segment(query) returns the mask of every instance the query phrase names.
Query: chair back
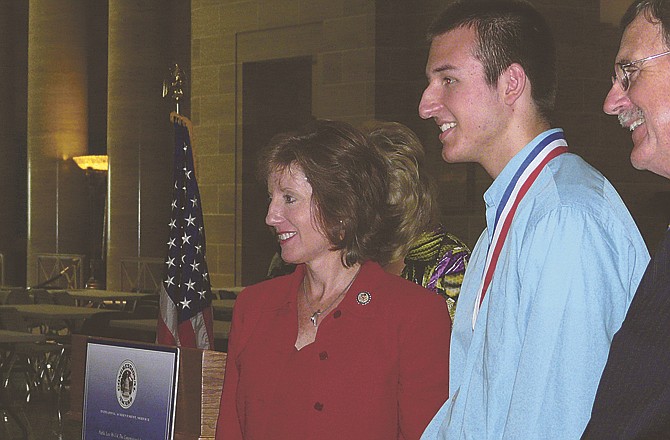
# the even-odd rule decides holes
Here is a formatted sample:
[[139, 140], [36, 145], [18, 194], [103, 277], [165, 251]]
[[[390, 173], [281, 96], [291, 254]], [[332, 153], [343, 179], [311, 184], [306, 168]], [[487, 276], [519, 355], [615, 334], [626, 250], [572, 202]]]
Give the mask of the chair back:
[[38, 288], [36, 289], [31, 289], [30, 292], [32, 294], [33, 298], [35, 304], [56, 304], [54, 295], [53, 295], [45, 289]]
[[[50, 320], [46, 321], [35, 321], [34, 324], [40, 327], [42, 333], [58, 334], [62, 331], [68, 329], [67, 323], [63, 320]], [[53, 305], [57, 304], [55, 295], [45, 289], [39, 288], [30, 289], [35, 304], [44, 304]]]
[[139, 299], [137, 302], [132, 314], [135, 319], [153, 318], [157, 318], [159, 315], [159, 295], [153, 295], [148, 297]]
[[4, 307], [0, 309], [0, 328], [7, 330], [17, 331], [22, 332], [28, 332], [28, 327], [16, 308]]
[[120, 339], [133, 339], [127, 334], [120, 334], [118, 329], [112, 328], [108, 325], [110, 320], [123, 319], [129, 319], [133, 317], [129, 312], [121, 311], [108, 311], [94, 314], [86, 319], [77, 333], [90, 336]]
[[27, 290], [22, 288], [17, 289], [11, 289], [9, 293], [5, 299], [5, 304], [9, 305], [14, 304], [29, 304], [33, 303], [29, 295]]
[[77, 304], [76, 300], [70, 293], [65, 290], [57, 290], [52, 293], [56, 304], [61, 305], [76, 306]]

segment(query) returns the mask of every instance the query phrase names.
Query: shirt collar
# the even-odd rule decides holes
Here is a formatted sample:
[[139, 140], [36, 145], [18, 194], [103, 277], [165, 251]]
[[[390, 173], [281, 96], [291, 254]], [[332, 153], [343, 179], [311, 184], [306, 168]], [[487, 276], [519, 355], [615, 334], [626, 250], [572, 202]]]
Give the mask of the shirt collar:
[[512, 179], [525, 160], [537, 145], [546, 137], [554, 133], [563, 133], [562, 128], [554, 128], [543, 132], [538, 135], [513, 157], [506, 165], [484, 194], [484, 199], [486, 206], [486, 214], [487, 226], [490, 236], [493, 232], [493, 228], [497, 208], [509, 183]]

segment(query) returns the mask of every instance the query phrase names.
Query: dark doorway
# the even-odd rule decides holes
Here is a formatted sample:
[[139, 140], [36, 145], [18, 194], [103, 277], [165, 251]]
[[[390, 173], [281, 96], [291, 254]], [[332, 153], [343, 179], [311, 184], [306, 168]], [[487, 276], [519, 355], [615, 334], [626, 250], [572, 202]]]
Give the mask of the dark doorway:
[[267, 206], [267, 189], [264, 183], [259, 182], [256, 173], [257, 158], [260, 151], [275, 134], [300, 127], [311, 119], [312, 73], [312, 57], [301, 57], [289, 59], [244, 63], [243, 68], [243, 148], [242, 193], [242, 275], [241, 284], [246, 286], [266, 279], [267, 271], [273, 256], [279, 249], [276, 239], [265, 224]]

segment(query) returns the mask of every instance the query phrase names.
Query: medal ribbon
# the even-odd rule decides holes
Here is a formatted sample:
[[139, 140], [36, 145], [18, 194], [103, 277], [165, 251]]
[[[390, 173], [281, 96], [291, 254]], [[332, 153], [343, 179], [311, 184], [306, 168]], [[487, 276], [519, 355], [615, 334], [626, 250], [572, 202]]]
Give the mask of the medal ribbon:
[[554, 158], [568, 151], [567, 144], [561, 130], [547, 135], [531, 152], [521, 165], [505, 190], [496, 214], [493, 237], [488, 249], [483, 280], [473, 312], [472, 325], [474, 331], [475, 325], [480, 308], [492, 279], [500, 254], [518, 206], [546, 164]]

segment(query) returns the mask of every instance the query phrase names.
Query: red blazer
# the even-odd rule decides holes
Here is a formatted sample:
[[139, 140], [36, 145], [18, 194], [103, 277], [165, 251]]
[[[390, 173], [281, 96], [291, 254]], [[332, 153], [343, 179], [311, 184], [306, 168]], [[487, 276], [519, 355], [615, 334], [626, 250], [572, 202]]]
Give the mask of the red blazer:
[[[451, 324], [446, 303], [441, 297], [413, 283], [386, 273], [377, 263], [366, 262], [341, 304], [326, 316], [322, 316], [315, 342], [297, 351], [294, 346], [297, 335], [297, 297], [305, 269], [301, 264], [293, 274], [263, 282], [245, 289], [236, 300], [229, 343], [228, 357], [216, 434], [216, 440], [257, 440], [279, 439], [360, 440], [418, 439], [433, 416], [448, 397], [448, 365]], [[366, 304], [358, 304], [359, 292], [368, 292], [371, 300]]]

